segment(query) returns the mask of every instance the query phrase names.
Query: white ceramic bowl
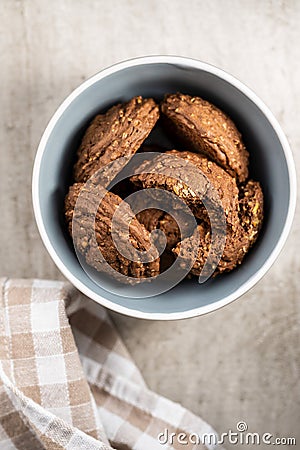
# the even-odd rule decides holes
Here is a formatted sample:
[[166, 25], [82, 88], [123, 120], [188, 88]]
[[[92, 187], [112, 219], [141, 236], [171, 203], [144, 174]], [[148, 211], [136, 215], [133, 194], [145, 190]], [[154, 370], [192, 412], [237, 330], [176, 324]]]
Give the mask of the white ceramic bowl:
[[[40, 233], [47, 250], [60, 270], [80, 291], [104, 306], [121, 313], [139, 318], [165, 320], [193, 317], [215, 310], [237, 299], [257, 283], [273, 264], [283, 246], [291, 227], [296, 201], [296, 182], [295, 169], [291, 151], [285, 135], [269, 109], [253, 92], [234, 77], [215, 67], [196, 60], [174, 56], [150, 56], [125, 61], [101, 71], [80, 85], [60, 106], [50, 121], [41, 139], [35, 161], [32, 186], [34, 211]], [[140, 299], [133, 299], [109, 293], [90, 279], [79, 264], [65, 226], [63, 214], [63, 200], [71, 179], [72, 168], [78, 144], [85, 128], [94, 115], [120, 101], [125, 101], [137, 95], [156, 97], [159, 101], [165, 94], [177, 91], [203, 97], [213, 102], [231, 116], [242, 133], [251, 155], [251, 176], [261, 182], [265, 199], [265, 217], [263, 229], [259, 239], [240, 267], [230, 273], [211, 280], [201, 285], [195, 280], [184, 281], [171, 290], [155, 297]]]

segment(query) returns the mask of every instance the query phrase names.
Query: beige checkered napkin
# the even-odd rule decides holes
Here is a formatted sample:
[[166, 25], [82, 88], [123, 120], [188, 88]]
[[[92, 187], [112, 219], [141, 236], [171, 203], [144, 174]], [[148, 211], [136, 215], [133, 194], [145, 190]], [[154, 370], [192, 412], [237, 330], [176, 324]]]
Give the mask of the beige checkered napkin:
[[20, 449], [24, 450], [49, 449], [82, 449], [86, 450], [101, 449], [122, 449], [151, 450], [167, 448], [181, 449], [202, 448], [216, 449], [216, 445], [179, 444], [175, 439], [173, 445], [159, 443], [157, 436], [166, 429], [171, 433], [201, 434], [215, 432], [205, 422], [180, 406], [150, 391], [146, 385], [109, 318], [105, 309], [80, 294], [67, 283], [35, 280], [13, 280], [1, 279], [0, 321], [0, 450]]

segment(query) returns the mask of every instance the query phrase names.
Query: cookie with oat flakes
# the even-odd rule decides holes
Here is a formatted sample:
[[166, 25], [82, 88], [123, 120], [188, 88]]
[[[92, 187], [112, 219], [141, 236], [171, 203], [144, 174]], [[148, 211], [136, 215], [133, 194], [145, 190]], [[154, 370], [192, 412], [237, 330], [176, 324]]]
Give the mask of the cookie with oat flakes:
[[[150, 278], [159, 274], [160, 266], [159, 254], [155, 247], [151, 245], [150, 234], [146, 229], [135, 217], [129, 205], [118, 196], [106, 190], [100, 185], [76, 183], [70, 187], [65, 200], [65, 216], [68, 228], [76, 248], [90, 266], [101, 272], [108, 273], [118, 280], [124, 282], [124, 277], [118, 277], [118, 273], [128, 277], [126, 282], [131, 283], [133, 278]], [[122, 202], [122, 213], [119, 217], [119, 220], [114, 222], [114, 231], [118, 237], [118, 248], [130, 254], [130, 258], [124, 257], [125, 253], [118, 250], [112, 236], [112, 221], [115, 214]], [[138, 252], [148, 252], [150, 262], [142, 262]], [[115, 271], [110, 270], [105, 262], [109, 264]], [[80, 198], [78, 206], [76, 203], [80, 194]], [[76, 213], [74, 217], [74, 209], [76, 205]], [[126, 232], [129, 228], [129, 238]]]
[[231, 119], [222, 111], [214, 105], [209, 102], [198, 97], [177, 93], [177, 94], [167, 94], [161, 104], [161, 112], [169, 130], [175, 134], [188, 150], [204, 154], [224, 168], [229, 174], [236, 177], [239, 182], [244, 182], [248, 177], [248, 152], [244, 144], [240, 133]]
[[[74, 178], [76, 182], [85, 182], [96, 172], [121, 157], [126, 157], [127, 162], [138, 150], [153, 128], [159, 117], [159, 108], [152, 98], [144, 99], [139, 96], [133, 98], [127, 103], [116, 105], [109, 109], [106, 113], [97, 115], [92, 121], [85, 133], [80, 146], [77, 152], [78, 159], [74, 167]], [[112, 179], [111, 173], [107, 179], [105, 173], [103, 173], [101, 183], [106, 187]], [[120, 165], [120, 168], [117, 164], [114, 168], [114, 176], [120, 171], [125, 163], [123, 160]]]

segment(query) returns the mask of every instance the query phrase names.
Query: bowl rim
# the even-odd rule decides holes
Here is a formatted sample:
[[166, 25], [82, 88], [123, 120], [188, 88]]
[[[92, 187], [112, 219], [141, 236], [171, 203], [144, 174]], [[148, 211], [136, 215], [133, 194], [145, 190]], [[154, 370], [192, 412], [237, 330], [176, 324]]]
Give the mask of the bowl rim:
[[[229, 304], [240, 297], [248, 291], [266, 274], [277, 258], [285, 243], [291, 228], [295, 211], [297, 186], [295, 165], [291, 149], [287, 139], [279, 123], [270, 110], [260, 98], [248, 87], [232, 75], [215, 66], [199, 60], [182, 56], [168, 55], [152, 55], [133, 58], [114, 64], [98, 72], [83, 82], [74, 90], [67, 97], [60, 105], [50, 120], [41, 138], [37, 151], [34, 163], [32, 179], [32, 198], [34, 215], [40, 235], [45, 246], [53, 261], [65, 277], [81, 292], [106, 308], [131, 317], [154, 320], [174, 320], [190, 318], [209, 313]], [[96, 293], [79, 280], [73, 274], [58, 256], [49, 239], [43, 221], [39, 198], [39, 179], [41, 163], [47, 142], [56, 124], [70, 104], [83, 92], [96, 82], [112, 74], [127, 68], [147, 64], [170, 64], [188, 67], [208, 72], [226, 81], [235, 87], [253, 102], [262, 112], [275, 130], [283, 150], [287, 165], [290, 189], [288, 210], [281, 235], [268, 258], [255, 274], [253, 275], [235, 291], [219, 301], [190, 310], [170, 313], [146, 312], [125, 307], [115, 303]]]

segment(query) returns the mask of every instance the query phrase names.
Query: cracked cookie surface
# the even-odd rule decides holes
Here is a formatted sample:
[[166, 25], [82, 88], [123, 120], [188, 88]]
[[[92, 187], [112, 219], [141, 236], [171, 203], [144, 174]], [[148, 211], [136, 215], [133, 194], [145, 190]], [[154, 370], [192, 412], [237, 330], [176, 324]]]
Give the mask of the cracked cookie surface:
[[[81, 144], [77, 152], [78, 159], [74, 167], [74, 178], [76, 182], [85, 182], [96, 172], [110, 163], [121, 157], [125, 157], [127, 162], [136, 152], [150, 133], [159, 117], [159, 109], [153, 99], [144, 99], [141, 97], [135, 97], [126, 103], [115, 105], [104, 114], [99, 114], [94, 118], [84, 134]], [[104, 174], [102, 184], [106, 187], [112, 179], [107, 179]], [[122, 163], [121, 166], [116, 165], [115, 172], [118, 173], [122, 168]]]
[[[154, 188], [165, 189], [174, 194], [184, 201], [191, 209], [197, 219], [209, 221], [208, 213], [203, 203], [210, 207], [210, 213], [215, 215], [216, 220], [220, 212], [221, 208], [224, 212], [226, 220], [233, 228], [238, 221], [238, 190], [235, 179], [219, 166], [202, 155], [186, 151], [171, 150], [157, 156], [149, 161], [143, 162], [137, 169], [138, 174], [131, 177], [131, 181], [137, 186], [145, 189]], [[194, 187], [198, 189], [195, 193]]]
[[[69, 190], [65, 200], [65, 215], [69, 230], [73, 238], [75, 246], [84, 257], [86, 262], [100, 272], [108, 272], [118, 279], [117, 273], [135, 278], [142, 278], [153, 277], [159, 273], [159, 255], [155, 248], [151, 248], [150, 235], [144, 226], [138, 222], [130, 208], [119, 196], [107, 191], [100, 185], [88, 187], [80, 183], [75, 183]], [[114, 224], [118, 239], [119, 250], [125, 250], [130, 253], [130, 258], [124, 257], [117, 249], [112, 236], [112, 222], [114, 214], [123, 201], [121, 218]], [[138, 251], [149, 251], [152, 258], [152, 262], [144, 263], [139, 258]], [[107, 268], [105, 261], [117, 272], [114, 273]], [[125, 232], [129, 228], [129, 243]], [[76, 203], [80, 193], [80, 198], [78, 206]], [[75, 204], [76, 206], [76, 213], [73, 220]], [[103, 196], [99, 205], [99, 196]], [[94, 232], [96, 239], [92, 239]]]
[[[263, 220], [263, 194], [259, 183], [250, 179], [240, 190], [239, 203], [239, 222], [235, 229], [227, 225], [225, 246], [220, 260], [216, 268], [214, 275], [224, 272], [230, 271], [242, 263], [243, 259], [257, 239]], [[193, 235], [185, 241], [186, 245], [186, 251], [182, 258], [181, 262], [183, 266], [189, 259], [189, 249], [194, 246], [196, 237], [195, 233], [198, 233], [198, 237], [200, 241], [197, 258], [191, 270], [191, 274], [199, 276], [207, 259], [211, 245], [211, 230], [206, 222], [199, 224]], [[172, 250], [177, 257], [180, 250], [180, 243]]]
[[248, 152], [245, 147], [240, 133], [231, 119], [222, 111], [214, 105], [209, 102], [198, 97], [177, 93], [177, 94], [167, 94], [161, 104], [161, 111], [168, 127], [183, 143], [187, 149], [204, 154], [221, 166], [233, 176], [236, 176], [239, 182], [244, 182], [248, 176]]

